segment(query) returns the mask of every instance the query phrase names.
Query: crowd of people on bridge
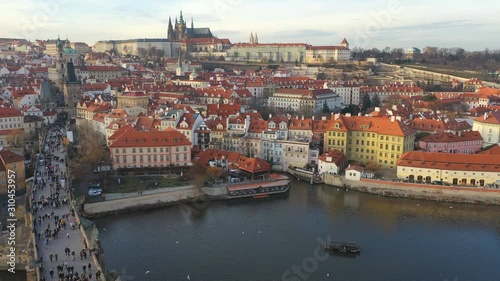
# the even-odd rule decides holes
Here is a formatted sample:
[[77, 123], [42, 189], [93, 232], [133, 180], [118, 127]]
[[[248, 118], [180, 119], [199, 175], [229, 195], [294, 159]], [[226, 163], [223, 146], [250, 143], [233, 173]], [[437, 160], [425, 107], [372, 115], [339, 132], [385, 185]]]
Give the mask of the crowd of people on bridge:
[[[69, 206], [70, 200], [69, 195], [70, 193], [65, 166], [67, 164], [64, 158], [65, 147], [63, 141], [66, 130], [65, 123], [57, 123], [48, 126], [44, 149], [38, 160], [38, 168], [35, 175], [34, 185], [30, 195], [33, 230], [36, 241], [36, 250], [39, 257], [40, 281], [56, 280], [61, 281], [80, 281], [101, 280], [101, 272], [92, 267], [92, 250], [84, 239], [80, 249], [74, 249], [74, 245], [70, 245], [64, 242], [69, 241], [71, 232], [82, 227], [75, 215], [75, 210]], [[65, 245], [64, 252], [56, 252], [56, 245]], [[84, 265], [79, 268], [75, 268], [75, 264]], [[80, 259], [75, 256], [79, 251]], [[43, 244], [44, 249], [38, 246]], [[49, 258], [44, 260], [44, 255]], [[63, 155], [62, 157], [55, 154]]]

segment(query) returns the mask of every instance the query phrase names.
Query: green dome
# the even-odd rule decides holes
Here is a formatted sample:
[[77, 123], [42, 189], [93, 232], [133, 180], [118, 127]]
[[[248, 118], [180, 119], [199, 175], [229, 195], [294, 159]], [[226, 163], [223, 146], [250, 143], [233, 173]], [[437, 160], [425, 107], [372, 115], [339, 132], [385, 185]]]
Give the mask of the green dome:
[[75, 50], [74, 49], [70, 47], [66, 47], [65, 49], [64, 47], [64, 53], [67, 54], [71, 54], [69, 55], [73, 54], [77, 54]]

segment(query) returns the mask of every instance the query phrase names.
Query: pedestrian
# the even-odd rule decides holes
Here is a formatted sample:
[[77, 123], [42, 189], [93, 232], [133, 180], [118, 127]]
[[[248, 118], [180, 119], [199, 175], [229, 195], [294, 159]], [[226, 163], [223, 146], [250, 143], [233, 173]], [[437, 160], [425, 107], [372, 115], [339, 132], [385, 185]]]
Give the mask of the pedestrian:
[[51, 253], [50, 252], [49, 257], [49, 258], [52, 263], [53, 259], [53, 254]]
[[54, 270], [52, 269], [50, 269], [49, 273], [51, 277], [52, 280], [54, 276]]
[[56, 254], [58, 253], [54, 254], [54, 257], [57, 262], [58, 260], [58, 254]]
[[72, 259], [74, 262], [75, 258], [75, 251], [72, 251], [71, 256], [72, 254]]
[[91, 271], [91, 263], [89, 261], [88, 266], [89, 271]]

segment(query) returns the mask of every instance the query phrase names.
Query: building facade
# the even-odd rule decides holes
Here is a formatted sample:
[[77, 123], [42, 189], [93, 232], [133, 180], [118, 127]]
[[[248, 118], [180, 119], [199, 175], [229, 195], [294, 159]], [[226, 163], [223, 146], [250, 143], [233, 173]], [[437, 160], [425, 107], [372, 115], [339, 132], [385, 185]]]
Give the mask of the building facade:
[[500, 167], [497, 155], [475, 154], [464, 157], [464, 155], [443, 153], [417, 152], [417, 151], [405, 153], [398, 162], [397, 175], [399, 179], [409, 180], [411, 182], [425, 182], [430, 183], [438, 181], [460, 186], [483, 186], [491, 184], [500, 184]]
[[440, 133], [427, 136], [423, 138], [419, 141], [419, 148], [426, 152], [440, 152], [447, 153], [470, 154], [474, 154], [480, 152], [483, 146], [483, 139], [480, 133], [476, 131], [470, 131], [468, 132], [459, 132], [458, 134], [448, 133]]
[[16, 191], [25, 189], [25, 180], [26, 178], [25, 173], [24, 158], [9, 150], [1, 149], [0, 152], [0, 194], [5, 194], [7, 191], [9, 177], [12, 173], [15, 175], [15, 179]]
[[262, 44], [242, 43], [240, 44], [234, 44], [227, 52], [226, 57], [231, 60], [238, 61], [274, 62], [303, 63], [305, 59], [307, 44], [301, 43], [292, 43], [288, 44], [282, 43]]
[[322, 112], [325, 102], [331, 111], [342, 108], [341, 98], [336, 93], [329, 89], [318, 90], [300, 89], [295, 89], [283, 88], [277, 90], [269, 99], [269, 106], [279, 109], [296, 112], [306, 110], [312, 113]]
[[496, 144], [500, 143], [500, 112], [496, 111], [497, 112], [485, 113], [484, 116], [474, 119], [473, 130], [479, 132], [483, 138], [483, 147], [485, 147]]
[[351, 57], [351, 52], [349, 48], [349, 44], [345, 38], [339, 46], [308, 46], [306, 49], [306, 55], [305, 62], [313, 64], [320, 63], [318, 64], [339, 62], [345, 61], [349, 61]]
[[345, 115], [336, 114], [327, 131], [325, 138], [325, 151], [336, 149], [340, 151], [346, 155], [348, 161], [352, 161], [360, 164], [377, 163], [383, 168], [396, 168], [397, 161], [401, 155], [409, 151], [413, 151], [415, 139], [415, 131], [405, 125], [394, 117], [390, 118]]
[[191, 142], [182, 134], [171, 128], [161, 132], [139, 132], [130, 127], [118, 130], [111, 138], [110, 151], [114, 170], [121, 169], [144, 168], [161, 168], [177, 166], [191, 166]]

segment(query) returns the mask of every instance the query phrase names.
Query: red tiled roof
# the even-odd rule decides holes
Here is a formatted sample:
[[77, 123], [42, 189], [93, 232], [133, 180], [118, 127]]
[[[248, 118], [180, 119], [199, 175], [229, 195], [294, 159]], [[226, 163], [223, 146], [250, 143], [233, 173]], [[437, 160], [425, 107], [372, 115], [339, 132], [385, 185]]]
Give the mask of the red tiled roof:
[[[345, 155], [340, 151], [336, 149], [335, 150], [331, 150], [323, 154], [319, 157], [319, 160], [325, 162], [330, 163], [334, 163], [338, 166], [347, 161], [346, 160]], [[333, 160], [329, 161], [326, 159], [328, 158], [331, 157], [332, 159]]]
[[[393, 122], [390, 118], [385, 118], [362, 116], [355, 116], [349, 117], [341, 115], [337, 120], [333, 120], [329, 126], [328, 131], [341, 131], [345, 132], [352, 131], [357, 131], [372, 132], [384, 135], [395, 136], [407, 136], [415, 133], [415, 131], [397, 120]], [[336, 128], [337, 124], [341, 125], [340, 126], [340, 130]]]
[[0, 151], [0, 157], [4, 163], [13, 163], [20, 162], [24, 161], [24, 158], [17, 154], [9, 150], [5, 150], [5, 149]]
[[438, 142], [453, 142], [472, 141], [476, 141], [480, 140], [482, 141], [483, 139], [481, 135], [478, 131], [469, 131], [467, 132], [461, 132], [461, 134], [460, 135], [456, 135], [452, 133], [443, 133], [433, 134], [425, 137], [420, 140], [420, 141], [425, 142], [429, 142], [433, 143]]
[[475, 119], [475, 121], [482, 123], [495, 124], [500, 124], [500, 111], [494, 111], [496, 112], [491, 112]]
[[11, 117], [19, 117], [23, 116], [22, 112], [14, 108], [0, 108], [0, 118]]
[[[181, 133], [170, 128], [165, 131], [153, 132], [155, 131], [145, 132], [141, 132], [129, 129], [124, 133], [117, 138], [110, 146], [110, 148], [131, 147], [154, 147], [177, 146], [184, 146], [191, 145], [191, 142]], [[119, 133], [117, 132], [115, 135]]]
[[400, 160], [398, 160], [398, 166], [402, 166], [415, 168], [434, 169], [464, 171], [475, 171], [496, 172], [500, 172], [500, 162], [497, 155], [479, 154], [471, 154], [466, 157], [460, 154], [436, 153], [413, 151], [414, 152], [409, 152], [401, 156]]

